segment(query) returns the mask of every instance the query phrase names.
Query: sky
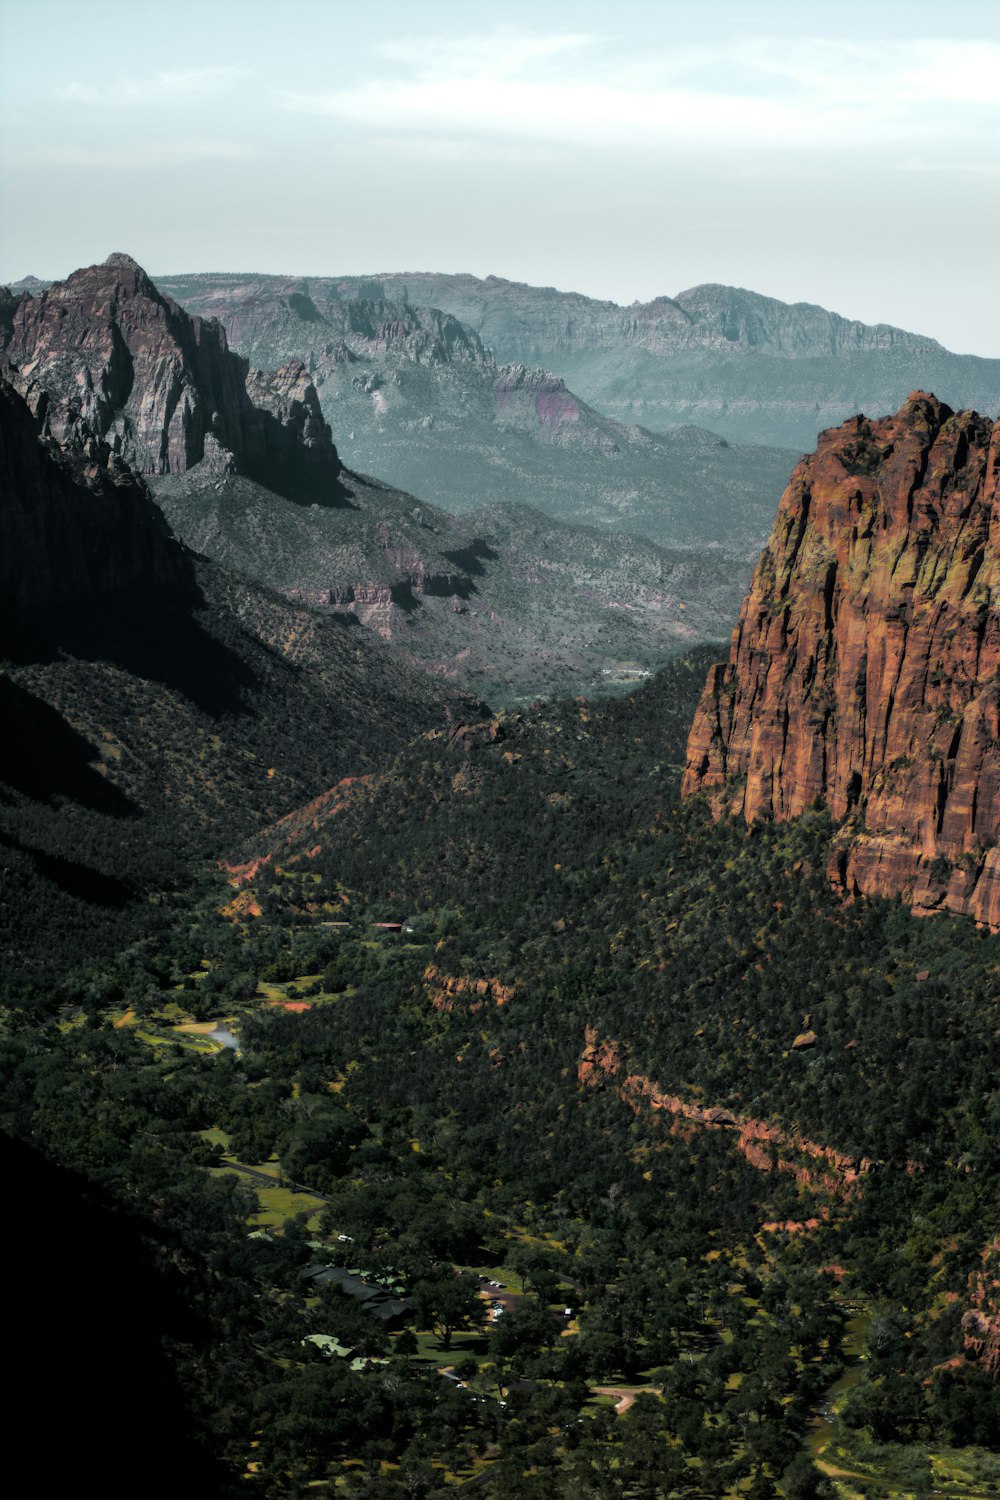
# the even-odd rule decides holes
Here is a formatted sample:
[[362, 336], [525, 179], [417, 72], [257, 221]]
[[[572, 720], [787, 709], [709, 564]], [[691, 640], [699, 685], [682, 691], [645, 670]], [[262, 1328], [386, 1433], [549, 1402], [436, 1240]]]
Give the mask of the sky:
[[423, 270], [491, 274], [629, 303], [717, 281], [930, 335], [957, 352], [1000, 357], [1000, 5], [899, 0], [776, 3], [639, 0], [485, 4], [475, 0], [175, 0], [155, 7], [107, 0], [0, 0], [0, 280], [58, 277], [124, 249], [155, 274], [227, 270], [329, 275]]

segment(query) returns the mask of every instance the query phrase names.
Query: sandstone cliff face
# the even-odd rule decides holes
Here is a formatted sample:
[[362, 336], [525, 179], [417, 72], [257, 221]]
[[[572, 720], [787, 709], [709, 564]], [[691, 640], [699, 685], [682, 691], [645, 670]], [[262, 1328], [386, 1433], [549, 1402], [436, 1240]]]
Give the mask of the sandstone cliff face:
[[311, 463], [333, 485], [338, 469], [336, 452], [305, 370], [298, 364], [271, 377], [250, 371], [246, 361], [229, 350], [223, 329], [216, 321], [193, 318], [160, 293], [132, 258], [115, 253], [102, 265], [81, 269], [35, 298], [26, 294], [0, 321], [7, 328], [5, 354], [11, 378], [31, 408], [41, 431], [65, 448], [75, 445], [80, 425], [107, 443], [115, 455], [140, 475], [182, 473], [205, 459], [210, 467], [253, 474], [263, 461], [271, 470]]
[[774, 529], [753, 577], [732, 641], [729, 662], [711, 672], [691, 731], [683, 791], [709, 793], [715, 811], [781, 820], [822, 804], [843, 824], [831, 857], [830, 875], [850, 891], [902, 896], [918, 910], [948, 909], [1000, 927], [1000, 514], [995, 513], [1000, 469], [1000, 427], [971, 412], [954, 413], [933, 397], [918, 391], [892, 416], [873, 422], [859, 416], [821, 435], [817, 451], [798, 465], [781, 500]]

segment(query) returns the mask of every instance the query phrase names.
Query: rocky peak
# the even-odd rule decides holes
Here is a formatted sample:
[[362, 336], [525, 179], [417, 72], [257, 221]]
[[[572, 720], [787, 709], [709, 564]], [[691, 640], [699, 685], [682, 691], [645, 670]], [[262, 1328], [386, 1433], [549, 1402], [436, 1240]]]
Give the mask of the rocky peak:
[[336, 453], [329, 428], [322, 414], [316, 389], [304, 362], [292, 360], [273, 373], [252, 369], [248, 372], [245, 388], [254, 406], [274, 417], [283, 429], [294, 434], [302, 447], [319, 461], [336, 462]]
[[789, 304], [745, 289], [716, 284], [704, 284], [678, 294], [675, 304], [685, 315], [691, 324], [691, 342], [707, 347], [727, 348], [736, 353], [764, 353], [786, 357], [810, 357], [893, 350], [928, 352], [941, 349], [935, 340], [915, 335], [885, 324], [867, 325], [812, 304], [802, 303]]
[[270, 378], [250, 374], [247, 361], [229, 350], [224, 330], [216, 320], [189, 316], [172, 298], [162, 295], [136, 261], [118, 251], [100, 265], [83, 268], [35, 297], [23, 296], [9, 314], [5, 356], [11, 378], [31, 408], [39, 428], [64, 450], [80, 441], [73, 436], [78, 426], [109, 444], [114, 453], [138, 473], [153, 476], [184, 472], [204, 460], [251, 474], [265, 457], [272, 479], [285, 465], [300, 466], [304, 456], [326, 467], [328, 481], [335, 482], [339, 462], [307, 376], [302, 369]]
[[145, 273], [137, 261], [125, 252], [116, 251], [108, 255], [103, 264], [106, 268], [121, 269], [145, 278]]
[[1000, 513], [1000, 426], [970, 411], [955, 413], [931, 394], [915, 391], [894, 415], [875, 421], [859, 416], [821, 434], [817, 450], [798, 464], [781, 500], [771, 536], [756, 569], [732, 639], [728, 663], [711, 671], [690, 735], [684, 793], [707, 792], [716, 813], [733, 812], [749, 820], [792, 817], [822, 805], [842, 824], [830, 861], [830, 876], [850, 891], [902, 896], [917, 910], [949, 909], [1000, 927]]

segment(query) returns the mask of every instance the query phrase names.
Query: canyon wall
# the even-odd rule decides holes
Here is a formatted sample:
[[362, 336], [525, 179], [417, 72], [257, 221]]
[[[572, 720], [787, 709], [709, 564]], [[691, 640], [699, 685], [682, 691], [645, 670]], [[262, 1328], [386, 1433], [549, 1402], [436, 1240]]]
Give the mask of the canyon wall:
[[955, 413], [933, 396], [915, 391], [895, 415], [874, 421], [858, 416], [821, 435], [816, 451], [794, 469], [734, 630], [728, 662], [710, 672], [689, 738], [684, 794], [707, 793], [714, 811], [756, 819], [786, 819], [823, 805], [841, 825], [830, 858], [830, 876], [849, 891], [902, 896], [919, 912], [945, 908], [1000, 927], [1000, 518], [996, 506], [1000, 461], [1000, 426], [970, 411]]

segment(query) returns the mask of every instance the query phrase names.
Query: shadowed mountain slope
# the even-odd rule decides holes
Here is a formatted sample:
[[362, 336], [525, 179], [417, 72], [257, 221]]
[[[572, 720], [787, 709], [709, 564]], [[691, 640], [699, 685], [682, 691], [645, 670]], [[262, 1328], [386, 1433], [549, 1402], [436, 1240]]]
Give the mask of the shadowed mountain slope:
[[5, 964], [15, 956], [37, 966], [112, 945], [156, 918], [148, 903], [184, 876], [185, 860], [308, 798], [345, 774], [369, 769], [421, 727], [438, 721], [461, 696], [402, 668], [370, 633], [313, 613], [196, 557], [170, 535], [144, 484], [79, 421], [64, 452], [53, 436], [38, 437], [30, 410], [12, 386], [0, 383], [0, 556], [4, 597], [0, 698], [6, 727], [0, 759], [0, 843], [3, 853], [0, 947]]

